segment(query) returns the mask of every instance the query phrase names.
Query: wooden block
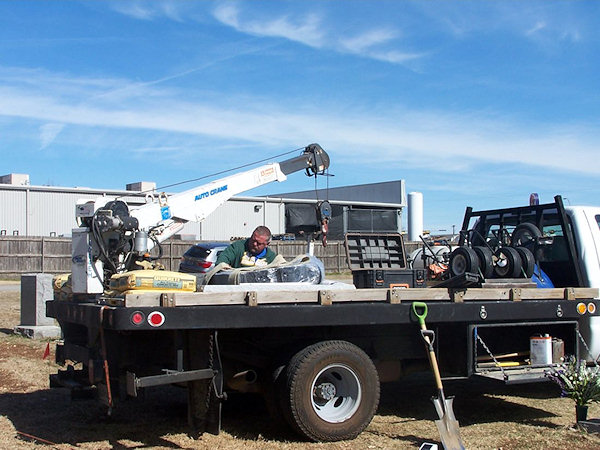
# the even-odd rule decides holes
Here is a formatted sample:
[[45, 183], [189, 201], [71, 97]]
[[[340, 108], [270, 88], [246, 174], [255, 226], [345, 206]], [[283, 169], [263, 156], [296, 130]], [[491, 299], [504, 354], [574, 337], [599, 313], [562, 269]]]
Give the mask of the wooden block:
[[258, 305], [257, 292], [255, 291], [248, 291], [250, 292], [246, 292], [246, 301], [247, 305], [253, 307]]
[[510, 292], [510, 294], [511, 300], [516, 301], [521, 301], [521, 289], [519, 288], [512, 288]]
[[320, 291], [318, 292], [319, 304], [324, 305], [332, 305], [332, 301], [333, 295], [332, 297], [331, 291]]

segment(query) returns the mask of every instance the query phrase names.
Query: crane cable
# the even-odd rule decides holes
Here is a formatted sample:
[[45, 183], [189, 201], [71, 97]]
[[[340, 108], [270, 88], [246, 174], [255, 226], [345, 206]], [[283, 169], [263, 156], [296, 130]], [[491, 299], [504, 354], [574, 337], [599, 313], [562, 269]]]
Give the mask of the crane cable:
[[296, 149], [268, 157], [263, 159], [248, 163], [235, 167], [210, 174], [204, 175], [204, 176], [175, 183], [162, 186], [144, 191], [139, 191], [143, 194], [146, 193], [150, 193], [185, 184], [198, 181], [203, 179], [210, 178], [227, 173], [235, 171], [239, 171], [241, 169], [272, 160], [275, 158], [279, 158], [306, 148], [307, 147], [301, 147]]

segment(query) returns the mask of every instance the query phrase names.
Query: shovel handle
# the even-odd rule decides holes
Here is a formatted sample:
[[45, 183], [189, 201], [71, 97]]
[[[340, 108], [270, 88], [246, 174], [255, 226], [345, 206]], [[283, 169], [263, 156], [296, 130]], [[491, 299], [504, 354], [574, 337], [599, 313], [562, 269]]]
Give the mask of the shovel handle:
[[424, 327], [425, 323], [425, 319], [427, 315], [428, 309], [427, 304], [423, 302], [413, 302], [412, 304], [412, 308], [413, 312], [417, 318], [422, 328]]

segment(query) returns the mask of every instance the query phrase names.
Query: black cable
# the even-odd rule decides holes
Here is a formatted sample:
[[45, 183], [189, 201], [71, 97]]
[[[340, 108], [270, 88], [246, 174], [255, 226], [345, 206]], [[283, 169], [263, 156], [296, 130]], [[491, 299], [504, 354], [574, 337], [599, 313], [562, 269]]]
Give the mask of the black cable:
[[153, 261], [159, 260], [163, 255], [163, 249], [161, 244], [156, 237], [157, 236], [150, 236], [151, 240], [155, 243], [155, 245], [158, 249], [158, 255], [155, 257], [151, 257], [150, 260]]
[[[160, 190], [189, 183], [194, 182], [208, 178], [210, 178], [230, 172], [235, 171], [264, 162], [290, 154], [304, 149], [306, 147], [301, 147], [296, 149], [276, 155], [253, 162], [244, 164], [236, 167], [217, 172], [200, 177], [167, 185], [162, 186], [152, 189], [144, 191], [140, 191], [141, 194], [145, 193], [149, 193]], [[126, 196], [120, 196], [119, 199]]]
[[93, 236], [100, 251], [105, 260], [105, 262], [109, 264], [114, 273], [117, 273], [117, 268], [112, 259], [111, 256], [105, 246], [105, 243], [103, 239], [102, 234], [99, 228], [97, 221], [97, 211], [92, 219], [92, 228]]

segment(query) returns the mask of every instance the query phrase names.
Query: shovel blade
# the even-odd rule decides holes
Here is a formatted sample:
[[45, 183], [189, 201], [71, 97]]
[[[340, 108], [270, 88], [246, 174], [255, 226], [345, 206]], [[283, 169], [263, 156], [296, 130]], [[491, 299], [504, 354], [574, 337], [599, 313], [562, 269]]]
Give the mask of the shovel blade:
[[436, 420], [435, 422], [439, 432], [441, 440], [445, 450], [464, 450], [465, 448], [460, 436], [457, 421], [451, 421], [445, 416], [440, 420]]
[[453, 398], [444, 399], [438, 398], [434, 398], [432, 399], [440, 420], [435, 421], [437, 427], [440, 434], [441, 440], [443, 445], [446, 450], [464, 450], [464, 445], [461, 440], [458, 421], [456, 419], [453, 410]]

